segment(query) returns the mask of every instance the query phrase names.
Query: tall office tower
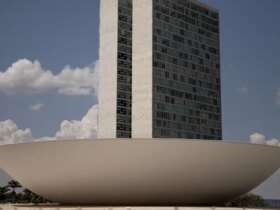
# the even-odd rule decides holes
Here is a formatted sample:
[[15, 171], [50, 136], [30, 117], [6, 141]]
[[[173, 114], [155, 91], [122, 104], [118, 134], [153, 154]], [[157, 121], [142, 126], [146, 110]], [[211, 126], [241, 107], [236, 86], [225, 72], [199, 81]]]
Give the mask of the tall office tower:
[[[127, 16], [133, 15], [132, 32], [127, 37], [132, 38], [132, 72], [132, 84], [130, 75], [123, 76], [130, 81], [121, 83], [119, 79], [118, 64], [122, 58], [118, 44], [121, 36], [122, 27], [116, 27], [121, 21], [122, 16], [119, 10], [121, 1], [111, 0], [101, 0], [101, 46], [100, 50], [101, 64], [100, 104], [99, 133], [100, 138], [112, 138], [124, 136], [119, 134], [126, 130], [134, 138], [173, 138], [208, 139], [222, 139], [221, 116], [220, 66], [219, 31], [219, 16], [218, 11], [195, 0], [130, 0], [134, 11]], [[126, 98], [126, 103], [118, 103], [120, 98], [120, 91], [119, 84], [126, 84], [128, 92], [132, 93], [132, 98]], [[127, 117], [132, 120], [125, 124], [118, 120], [118, 115], [122, 109], [133, 111], [125, 113]], [[105, 12], [108, 17], [103, 17]], [[127, 60], [131, 63], [130, 56]]]
[[100, 85], [99, 92], [99, 119], [98, 138], [131, 138], [131, 96], [132, 92], [131, 88], [132, 78], [132, 11], [132, 0], [100, 0], [100, 48], [99, 52], [100, 62], [100, 77], [99, 81]]
[[133, 57], [132, 86], [133, 90], [132, 115], [132, 137], [168, 137], [206, 139], [222, 139], [221, 118], [220, 68], [219, 29], [219, 15], [217, 11], [195, 0], [134, 0], [133, 5]]

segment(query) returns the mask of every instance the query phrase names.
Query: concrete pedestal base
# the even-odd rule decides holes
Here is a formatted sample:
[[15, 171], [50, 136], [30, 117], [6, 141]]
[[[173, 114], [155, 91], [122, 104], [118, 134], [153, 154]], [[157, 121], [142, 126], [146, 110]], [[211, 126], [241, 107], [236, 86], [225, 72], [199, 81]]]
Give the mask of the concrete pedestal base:
[[75, 206], [57, 206], [53, 205], [49, 206], [25, 205], [0, 205], [0, 210], [275, 210], [277, 209], [259, 208], [243, 208], [223, 207], [105, 207]]

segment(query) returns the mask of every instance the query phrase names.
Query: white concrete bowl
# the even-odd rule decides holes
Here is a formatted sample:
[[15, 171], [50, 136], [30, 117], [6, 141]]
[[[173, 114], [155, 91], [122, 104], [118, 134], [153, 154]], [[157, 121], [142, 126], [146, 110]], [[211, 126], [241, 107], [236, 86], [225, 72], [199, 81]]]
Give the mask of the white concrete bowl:
[[157, 205], [201, 205], [218, 204], [250, 191], [276, 171], [280, 165], [280, 148], [261, 145], [242, 144], [211, 141], [165, 139], [159, 140], [141, 139], [127, 140], [81, 140], [46, 142], [0, 146], [0, 166], [9, 174], [27, 188], [51, 200], [64, 204], [87, 205]]

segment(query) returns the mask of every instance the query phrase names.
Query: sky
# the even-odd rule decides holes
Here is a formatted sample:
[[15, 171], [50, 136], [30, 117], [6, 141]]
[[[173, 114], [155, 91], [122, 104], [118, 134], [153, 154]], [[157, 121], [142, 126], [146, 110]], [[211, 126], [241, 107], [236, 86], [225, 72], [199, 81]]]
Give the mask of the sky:
[[[0, 98], [0, 141], [7, 143], [18, 143], [41, 138], [43, 139], [91, 138], [96, 135], [97, 96], [98, 72], [103, 70], [98, 68], [99, 14], [99, 0], [28, 0], [24, 1], [16, 0], [0, 0]], [[275, 144], [280, 137], [280, 56], [279, 52], [280, 44], [280, 29], [279, 25], [280, 15], [280, 0], [200, 0], [220, 10], [221, 46], [221, 63], [223, 126], [223, 138], [227, 140], [239, 141], [268, 142]], [[266, 197], [280, 199], [280, 172], [279, 172], [258, 189], [258, 193]], [[4, 183], [6, 176], [2, 175], [0, 182]]]

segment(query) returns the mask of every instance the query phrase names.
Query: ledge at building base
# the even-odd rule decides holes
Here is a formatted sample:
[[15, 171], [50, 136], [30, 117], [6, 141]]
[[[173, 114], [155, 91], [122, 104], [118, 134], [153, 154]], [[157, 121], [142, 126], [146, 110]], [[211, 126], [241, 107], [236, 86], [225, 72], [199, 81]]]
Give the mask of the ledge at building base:
[[272, 209], [273, 208], [252, 208], [232, 207], [210, 207], [212, 206], [206, 207], [159, 207], [155, 206], [154, 208], [153, 206], [147, 207], [149, 206], [141, 207], [142, 206], [136, 207], [104, 207], [84, 206], [59, 206], [51, 205], [47, 206], [39, 205], [0, 205], [0, 210], [277, 210], [276, 208]]

